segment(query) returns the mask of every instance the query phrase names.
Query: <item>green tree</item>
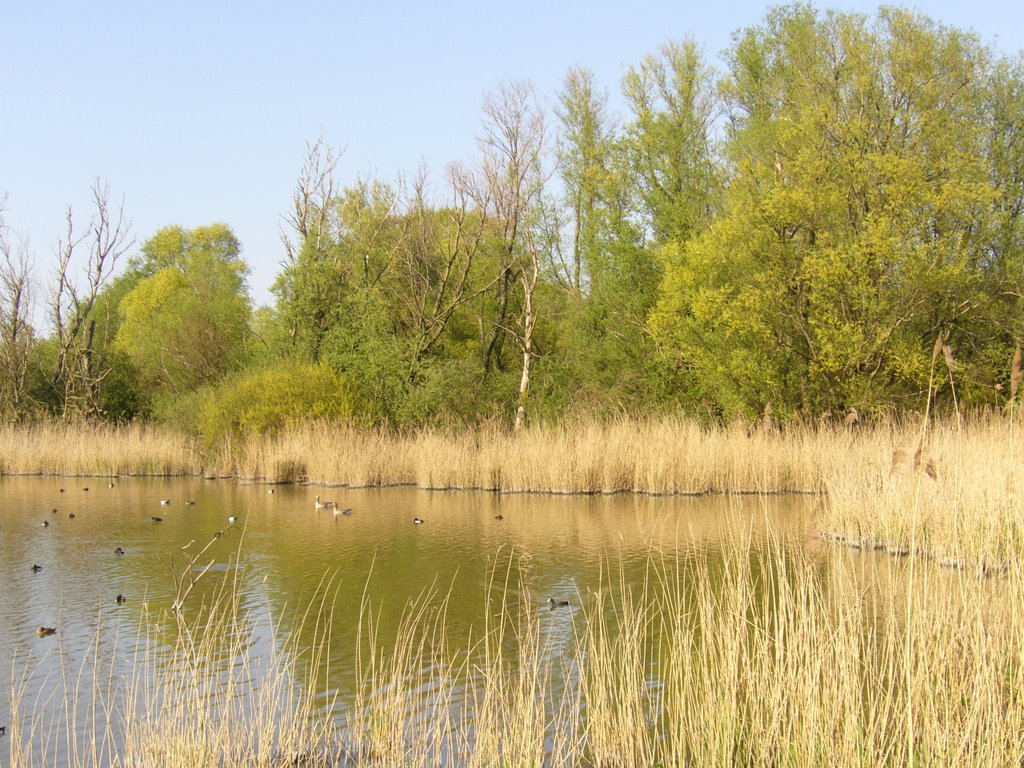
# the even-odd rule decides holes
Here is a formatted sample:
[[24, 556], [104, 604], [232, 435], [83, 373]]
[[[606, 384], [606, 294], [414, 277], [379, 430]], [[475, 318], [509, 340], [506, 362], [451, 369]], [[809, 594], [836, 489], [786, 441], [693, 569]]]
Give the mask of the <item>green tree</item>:
[[162, 229], [142, 247], [142, 258], [132, 265], [139, 279], [118, 304], [121, 320], [115, 344], [132, 362], [145, 389], [157, 398], [172, 398], [214, 382], [226, 373], [238, 369], [245, 361], [250, 337], [249, 324], [251, 312], [245, 281], [248, 269], [241, 257], [240, 244], [226, 224], [216, 224], [191, 230], [175, 227]]
[[865, 410], [923, 401], [934, 340], [941, 335], [963, 360], [978, 356], [984, 337], [986, 247], [990, 240], [994, 194], [985, 153], [988, 54], [973, 37], [904, 11], [884, 8], [873, 23], [858, 15], [817, 12], [801, 5], [772, 10], [764, 24], [738, 35], [723, 88], [731, 103], [727, 152], [732, 172], [725, 209], [703, 237], [666, 249], [666, 274], [652, 322], [660, 343], [696, 375], [702, 393], [724, 411], [754, 413], [771, 404], [777, 413], [810, 413], [854, 407]]

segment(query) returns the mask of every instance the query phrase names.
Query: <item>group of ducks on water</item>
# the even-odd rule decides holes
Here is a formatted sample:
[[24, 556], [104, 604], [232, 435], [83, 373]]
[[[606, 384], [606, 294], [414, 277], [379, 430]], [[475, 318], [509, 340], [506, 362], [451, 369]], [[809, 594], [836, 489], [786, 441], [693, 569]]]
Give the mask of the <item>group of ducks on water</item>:
[[[314, 508], [318, 511], [321, 509], [331, 510], [335, 516], [350, 516], [353, 512], [352, 508], [341, 508], [336, 501], [331, 500], [322, 502], [319, 495], [315, 495], [314, 500]], [[415, 516], [412, 521], [414, 525], [422, 525], [425, 521], [417, 516]]]
[[335, 516], [343, 515], [348, 516], [352, 514], [352, 508], [342, 508], [334, 501], [327, 501], [321, 502], [319, 495], [315, 495], [314, 502], [314, 507], [316, 510], [325, 509], [331, 510]]
[[[352, 508], [341, 508], [335, 500], [321, 501], [319, 494], [314, 496], [314, 508], [318, 511], [322, 509], [331, 510], [335, 516], [343, 515], [347, 516], [352, 514]], [[562, 599], [549, 598], [547, 602], [550, 610], [554, 610], [561, 607], [566, 607], [570, 605], [570, 601]], [[412, 521], [414, 525], [422, 525], [426, 521], [415, 515]], [[494, 516], [494, 520], [501, 521], [505, 519], [500, 513]], [[273, 488], [268, 492], [273, 494]]]
[[[314, 507], [317, 511], [324, 509], [332, 511], [335, 516], [350, 516], [353, 512], [352, 508], [341, 508], [335, 500], [321, 501], [319, 495], [314, 496]], [[57, 627], [40, 626], [35, 633], [40, 637], [53, 636], [57, 631]], [[549, 598], [548, 603], [550, 610], [571, 605], [568, 600]], [[120, 592], [115, 599], [116, 605], [123, 605], [127, 598]], [[39, 573], [44, 569], [41, 565], [34, 563], [31, 568], [33, 573]], [[412, 521], [414, 525], [422, 525], [426, 521], [415, 515]], [[168, 498], [159, 500], [160, 506], [171, 506], [172, 500]], [[113, 552], [120, 557], [125, 554], [125, 550], [119, 546]], [[228, 515], [228, 523], [234, 523], [239, 519], [236, 515]], [[151, 519], [155, 522], [163, 522], [163, 518], [154, 515]], [[190, 499], [185, 502], [186, 506], [194, 505], [195, 501]], [[501, 521], [505, 518], [500, 514], [496, 514], [495, 520]], [[69, 512], [69, 518], [74, 519], [76, 514]], [[43, 527], [49, 526], [49, 522], [44, 520]], [[114, 488], [114, 483], [110, 482], [109, 487]], [[82, 491], [88, 491], [89, 487], [84, 487]], [[270, 489], [268, 493], [274, 493], [274, 489]], [[62, 487], [59, 492], [65, 493]]]
[[[40, 626], [35, 632], [40, 638], [54, 635], [58, 632], [56, 627]], [[115, 599], [116, 605], [123, 605], [128, 600], [123, 593], [118, 593]], [[43, 567], [37, 563], [33, 563], [31, 571], [37, 574], [43, 571]], [[114, 554], [118, 556], [124, 556], [126, 552], [123, 547], [119, 546], [114, 549]], [[173, 501], [169, 499], [159, 499], [160, 506], [169, 506]], [[234, 523], [239, 519], [236, 515], [228, 515], [228, 523]], [[150, 519], [154, 522], [163, 522], [163, 518], [153, 515]], [[187, 507], [195, 504], [194, 500], [190, 499], [184, 502]], [[50, 522], [44, 519], [42, 523], [42, 527], [50, 527]], [[67, 516], [71, 519], [75, 519], [76, 513], [72, 512]], [[91, 489], [87, 486], [82, 488], [83, 492], [87, 492]], [[111, 481], [107, 487], [114, 488], [115, 484]], [[65, 493], [65, 488], [60, 488], [59, 493]], [[58, 509], [54, 508], [51, 513], [56, 513]]]

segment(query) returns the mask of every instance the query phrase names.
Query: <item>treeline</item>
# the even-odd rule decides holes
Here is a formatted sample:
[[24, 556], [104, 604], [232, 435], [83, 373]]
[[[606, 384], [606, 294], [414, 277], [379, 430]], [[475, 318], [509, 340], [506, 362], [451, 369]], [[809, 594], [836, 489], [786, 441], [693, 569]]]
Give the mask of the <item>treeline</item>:
[[[46, 295], [53, 332], [41, 336], [29, 326], [27, 260], [2, 226], [4, 266], [0, 287], [0, 412], [8, 421], [41, 417], [164, 420], [210, 438], [267, 430], [301, 418], [343, 418], [393, 426], [555, 418], [567, 415], [683, 411], [711, 418], [757, 417], [767, 412], [782, 420], [900, 412], [934, 402], [960, 408], [1004, 408], [1017, 401], [1024, 333], [1024, 63], [981, 44], [974, 35], [894, 7], [869, 17], [795, 5], [771, 10], [761, 25], [738, 31], [719, 73], [694, 41], [670, 43], [628, 70], [621, 84], [623, 119], [610, 109], [608, 91], [584, 68], [569, 71], [549, 113], [528, 84], [505, 84], [485, 99], [475, 164], [449, 166], [442, 189], [432, 189], [424, 174], [389, 184], [370, 180], [342, 188], [336, 177], [340, 156], [321, 140], [311, 144], [296, 185], [274, 307], [252, 310], [239, 243], [227, 225], [163, 229], [144, 243], [115, 278], [112, 265], [131, 248], [105, 189], [96, 188], [96, 213], [85, 238], [76, 236], [70, 214], [54, 288]], [[87, 279], [80, 288], [69, 270], [80, 262]]]

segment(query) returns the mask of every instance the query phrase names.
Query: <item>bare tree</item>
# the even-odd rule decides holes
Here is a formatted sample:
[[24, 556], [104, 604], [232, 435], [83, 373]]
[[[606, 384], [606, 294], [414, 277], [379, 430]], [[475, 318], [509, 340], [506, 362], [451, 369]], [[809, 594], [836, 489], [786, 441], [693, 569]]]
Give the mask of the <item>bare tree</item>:
[[427, 199], [425, 172], [421, 172], [414, 183], [405, 218], [409, 231], [402, 241], [400, 265], [405, 285], [403, 293], [412, 324], [413, 340], [408, 378], [411, 382], [415, 377], [422, 359], [440, 339], [457, 309], [491, 288], [494, 282], [473, 286], [470, 279], [472, 269], [481, 248], [488, 225], [487, 207], [474, 204], [477, 199], [487, 201], [487, 193], [478, 189], [474, 177], [464, 168], [453, 164], [448, 171], [448, 180], [451, 193], [450, 203], [440, 208], [431, 207]]
[[339, 196], [339, 190], [336, 171], [342, 153], [327, 145], [322, 132], [313, 143], [308, 143], [304, 165], [299, 174], [292, 200], [292, 209], [285, 218], [291, 229], [298, 238], [298, 243], [293, 242], [285, 232], [281, 233], [286, 252], [285, 267], [294, 265], [298, 258], [298, 249], [309, 239], [318, 253], [322, 251], [329, 240], [331, 208]]
[[[55, 285], [50, 306], [57, 346], [57, 357], [52, 381], [55, 390], [61, 399], [63, 418], [93, 417], [99, 414], [98, 397], [99, 385], [108, 372], [93, 365], [95, 322], [92, 311], [101, 290], [110, 277], [119, 259], [134, 244], [130, 234], [130, 222], [125, 218], [123, 202], [115, 211], [109, 203], [109, 184], [97, 180], [92, 187], [94, 212], [85, 233], [75, 233], [71, 206], [66, 207], [66, 235], [57, 242]], [[84, 248], [88, 249], [83, 272], [85, 278], [84, 286], [79, 286], [70, 273], [75, 257]]]
[[26, 379], [28, 371], [32, 340], [32, 330], [29, 320], [31, 312], [31, 268], [28, 250], [24, 243], [12, 244], [12, 233], [5, 220], [6, 195], [0, 201], [0, 309], [0, 415], [4, 420], [19, 421], [27, 415]]
[[[532, 87], [524, 83], [510, 83], [502, 86], [496, 93], [488, 95], [484, 102], [484, 132], [478, 143], [483, 154], [482, 169], [486, 199], [478, 201], [479, 206], [490, 211], [501, 238], [500, 276], [497, 282], [497, 315], [485, 353], [485, 370], [489, 367], [491, 356], [499, 351], [505, 333], [512, 332], [522, 352], [522, 370], [514, 429], [519, 430], [525, 422], [532, 366], [535, 357], [534, 338], [537, 316], [535, 293], [541, 271], [542, 250], [531, 228], [546, 178], [542, 163], [546, 139], [545, 117], [538, 107]], [[513, 322], [510, 316], [511, 294], [514, 287], [521, 289], [520, 313]]]

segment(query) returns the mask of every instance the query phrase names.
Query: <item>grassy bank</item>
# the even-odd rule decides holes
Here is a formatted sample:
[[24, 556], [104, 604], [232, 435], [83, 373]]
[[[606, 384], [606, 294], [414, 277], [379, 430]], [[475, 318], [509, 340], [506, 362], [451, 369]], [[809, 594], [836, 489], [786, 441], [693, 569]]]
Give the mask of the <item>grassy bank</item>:
[[[129, 675], [94, 672], [101, 684], [91, 710], [111, 719], [93, 727], [94, 741], [70, 755], [68, 765], [433, 766], [443, 763], [455, 766], [618, 766], [1019, 765], [1024, 758], [1024, 610], [1024, 574], [1015, 568], [994, 584], [913, 566], [914, 560], [882, 560], [880, 571], [866, 576], [859, 558], [816, 558], [774, 543], [763, 549], [738, 533], [731, 548], [713, 562], [672, 551], [650, 551], [645, 583], [594, 590], [562, 614], [574, 629], [567, 647], [556, 649], [541, 628], [549, 609], [509, 572], [495, 574], [490, 590], [492, 618], [466, 646], [454, 645], [446, 623], [445, 598], [429, 594], [409, 603], [395, 635], [383, 637], [366, 602], [359, 608], [360, 638], [356, 648], [332, 648], [321, 602], [304, 619], [317, 624], [312, 647], [301, 647], [298, 631], [283, 634], [271, 650], [253, 639], [267, 619], [238, 609], [237, 587], [186, 616], [145, 618], [158, 635], [143, 645]], [[42, 723], [12, 686], [11, 766], [53, 764], [53, 731], [76, 732], [64, 719]], [[334, 692], [322, 673], [326, 653], [352, 658], [359, 682], [353, 692]]]
[[0, 473], [127, 475], [205, 474], [248, 480], [354, 486], [408, 485], [428, 489], [473, 489], [502, 492], [695, 494], [700, 493], [819, 493], [823, 498], [818, 526], [824, 537], [860, 548], [884, 548], [900, 555], [913, 551], [947, 564], [988, 573], [1000, 571], [1024, 555], [1024, 468], [1019, 425], [1013, 420], [993, 417], [969, 422], [912, 423], [846, 427], [793, 428], [783, 432], [741, 425], [707, 428], [687, 419], [635, 420], [534, 427], [517, 434], [498, 429], [458, 432], [425, 430], [403, 435], [336, 425], [310, 424], [274, 436], [227, 446], [205, 455], [185, 436], [143, 427], [85, 427], [41, 426], [22, 429], [0, 428]]

